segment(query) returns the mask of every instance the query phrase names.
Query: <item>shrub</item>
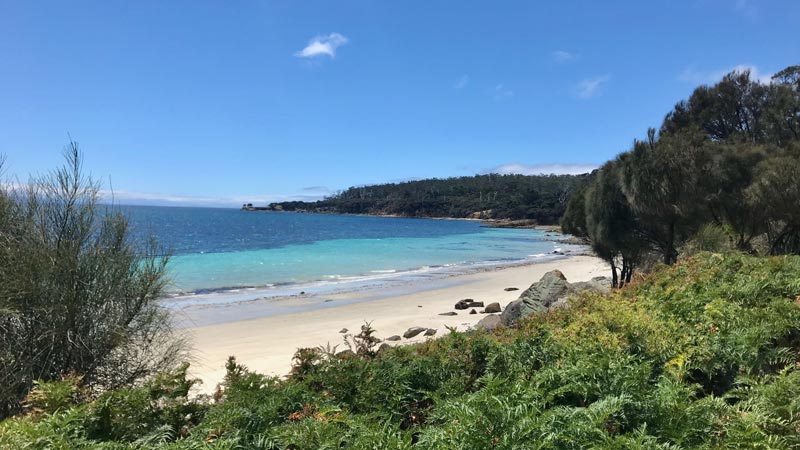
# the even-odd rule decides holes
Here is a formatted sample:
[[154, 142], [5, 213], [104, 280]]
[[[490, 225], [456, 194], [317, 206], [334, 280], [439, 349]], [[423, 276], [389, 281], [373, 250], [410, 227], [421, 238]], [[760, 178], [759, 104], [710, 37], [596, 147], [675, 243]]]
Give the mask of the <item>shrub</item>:
[[65, 152], [67, 165], [46, 176], [32, 179], [24, 190], [0, 190], [0, 312], [0, 418], [20, 410], [21, 402], [36, 380], [51, 382], [71, 374], [81, 377], [83, 384], [97, 391], [119, 388], [174, 365], [180, 356], [181, 342], [172, 331], [168, 314], [156, 303], [166, 282], [165, 273], [166, 257], [158, 257], [155, 245], [144, 246], [132, 241], [126, 218], [120, 213], [99, 204], [99, 185], [82, 174], [81, 157], [77, 144], [72, 142]]

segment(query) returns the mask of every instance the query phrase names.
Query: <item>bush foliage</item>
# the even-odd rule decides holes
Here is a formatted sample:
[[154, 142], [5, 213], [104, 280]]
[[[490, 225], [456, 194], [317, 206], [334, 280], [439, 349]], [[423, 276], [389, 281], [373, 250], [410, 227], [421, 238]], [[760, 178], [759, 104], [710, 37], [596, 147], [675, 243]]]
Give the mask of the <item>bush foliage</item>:
[[307, 350], [297, 358], [298, 368], [285, 380], [254, 374], [231, 358], [227, 375], [216, 396], [190, 399], [185, 367], [163, 375], [142, 387], [110, 392], [95, 401], [76, 405], [62, 400], [70, 389], [53, 389], [61, 407], [9, 419], [0, 424], [0, 448], [215, 449], [559, 449], [800, 448], [800, 256], [759, 257], [701, 253], [674, 266], [658, 268], [653, 274], [607, 296], [586, 293], [571, 300], [569, 308], [553, 310], [521, 322], [518, 328], [487, 332], [454, 333], [416, 345], [340, 356], [324, 349]]
[[[165, 274], [166, 257], [158, 257], [153, 245], [140, 245], [132, 239], [127, 219], [113, 208], [100, 205], [100, 185], [83, 174], [80, 151], [73, 141], [65, 150], [66, 164], [48, 175], [34, 178], [15, 190], [0, 182], [0, 419], [19, 411], [35, 380], [61, 382], [65, 377], [80, 381], [80, 387], [96, 392], [123, 387], [174, 365], [181, 356], [182, 342], [172, 330], [170, 315], [157, 304], [167, 280]], [[41, 404], [33, 396], [27, 399], [45, 410], [61, 404], [72, 396], [67, 382], [49, 385], [38, 383], [36, 393], [48, 393], [49, 401]]]

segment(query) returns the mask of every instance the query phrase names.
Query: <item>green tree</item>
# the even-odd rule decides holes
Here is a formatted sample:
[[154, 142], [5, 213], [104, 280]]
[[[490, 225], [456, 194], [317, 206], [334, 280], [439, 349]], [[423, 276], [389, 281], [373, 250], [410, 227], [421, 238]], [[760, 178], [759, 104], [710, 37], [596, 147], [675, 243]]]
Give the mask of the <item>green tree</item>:
[[767, 234], [771, 254], [800, 254], [800, 145], [795, 144], [794, 148], [782, 155], [773, 157], [763, 161], [756, 167], [754, 181], [747, 191], [751, 202], [755, 207], [763, 209], [767, 219]]
[[751, 202], [746, 190], [753, 183], [754, 169], [765, 157], [766, 153], [763, 146], [750, 144], [720, 144], [710, 146], [710, 167], [707, 176], [702, 179], [702, 189], [708, 193], [707, 203], [711, 216], [715, 224], [727, 230], [730, 240], [734, 247], [742, 251], [752, 252], [752, 240], [766, 231], [766, 217], [764, 208]]
[[713, 86], [703, 86], [696, 88], [688, 100], [680, 101], [666, 117], [660, 130], [660, 134], [674, 134], [687, 129], [696, 127], [713, 141], [746, 142], [765, 142], [768, 138], [764, 121], [765, 106], [769, 90], [766, 86], [750, 79], [750, 70], [732, 72], [724, 76], [720, 82]]
[[126, 385], [162, 369], [172, 366], [181, 354], [182, 342], [172, 331], [168, 314], [157, 303], [166, 282], [165, 271], [167, 257], [157, 257], [154, 245], [141, 246], [132, 240], [126, 218], [120, 213], [99, 205], [99, 185], [82, 174], [81, 155], [75, 141], [65, 149], [66, 165], [47, 176], [32, 179], [24, 190], [0, 190], [0, 358], [0, 417], [14, 413], [35, 380], [54, 381], [70, 374], [80, 376], [87, 387], [97, 390], [111, 389]]
[[[612, 270], [612, 286], [621, 287], [629, 281], [644, 249], [633, 212], [620, 186], [621, 169], [623, 158], [606, 163], [598, 172], [593, 182], [585, 191], [585, 212], [586, 228], [592, 247], [599, 256], [610, 263]], [[620, 268], [619, 277], [616, 271]]]
[[633, 148], [625, 158], [622, 167], [622, 189], [636, 218], [640, 232], [661, 255], [665, 264], [675, 264], [678, 256], [677, 247], [694, 233], [706, 220], [705, 204], [707, 196], [702, 187], [710, 165], [706, 137], [692, 129], [656, 138], [655, 130], [650, 129], [647, 141], [636, 141]]

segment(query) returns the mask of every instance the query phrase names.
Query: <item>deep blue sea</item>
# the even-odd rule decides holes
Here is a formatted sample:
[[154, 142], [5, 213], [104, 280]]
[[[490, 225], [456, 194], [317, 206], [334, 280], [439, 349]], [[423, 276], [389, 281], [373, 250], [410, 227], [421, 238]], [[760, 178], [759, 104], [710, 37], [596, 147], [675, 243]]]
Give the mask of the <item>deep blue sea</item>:
[[556, 243], [541, 230], [529, 230], [485, 228], [477, 221], [415, 219], [267, 212], [248, 212], [234, 209], [122, 206], [122, 210], [130, 217], [135, 236], [144, 237], [152, 234], [172, 255], [168, 268], [172, 281], [168, 291], [185, 295], [253, 289], [277, 289], [288, 286], [315, 287], [368, 281], [375, 282], [428, 273], [468, 271], [478, 267], [508, 264], [552, 256], [553, 251], [565, 246]]

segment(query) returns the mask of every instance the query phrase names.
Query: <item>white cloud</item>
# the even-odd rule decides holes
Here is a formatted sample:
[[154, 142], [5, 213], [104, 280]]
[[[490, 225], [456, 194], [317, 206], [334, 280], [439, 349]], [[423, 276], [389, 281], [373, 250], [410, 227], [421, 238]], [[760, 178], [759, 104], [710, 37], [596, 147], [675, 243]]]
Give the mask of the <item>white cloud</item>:
[[599, 94], [602, 86], [610, 80], [610, 75], [605, 75], [599, 76], [593, 78], [585, 79], [579, 82], [576, 87], [576, 94], [579, 98], [588, 99], [593, 97]]
[[565, 63], [573, 60], [577, 58], [577, 55], [563, 50], [557, 50], [552, 53], [553, 60], [557, 63]]
[[571, 163], [559, 164], [545, 164], [525, 165], [517, 163], [511, 163], [498, 166], [485, 172], [487, 173], [532, 175], [551, 174], [561, 175], [564, 174], [579, 174], [588, 173], [598, 168], [598, 165], [590, 164], [575, 164]]
[[301, 50], [295, 53], [295, 57], [310, 58], [326, 55], [332, 58], [335, 58], [337, 48], [347, 43], [348, 39], [343, 35], [334, 32], [326, 36], [318, 36], [310, 40], [308, 45]]
[[497, 84], [492, 91], [492, 97], [494, 101], [501, 101], [509, 99], [513, 97], [514, 95], [513, 91], [507, 88], [502, 84]]
[[455, 89], [462, 89], [468, 85], [469, 81], [469, 76], [467, 75], [463, 75], [456, 80], [453, 85], [454, 90]]
[[718, 82], [727, 74], [731, 72], [739, 72], [750, 71], [750, 79], [758, 81], [767, 84], [771, 82], [771, 74], [762, 73], [756, 66], [741, 64], [727, 69], [711, 70], [699, 70], [692, 66], [688, 67], [681, 72], [677, 78], [681, 81], [696, 84], [713, 84]]

